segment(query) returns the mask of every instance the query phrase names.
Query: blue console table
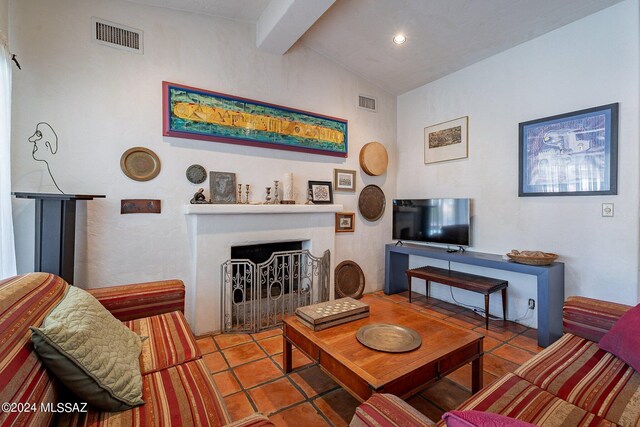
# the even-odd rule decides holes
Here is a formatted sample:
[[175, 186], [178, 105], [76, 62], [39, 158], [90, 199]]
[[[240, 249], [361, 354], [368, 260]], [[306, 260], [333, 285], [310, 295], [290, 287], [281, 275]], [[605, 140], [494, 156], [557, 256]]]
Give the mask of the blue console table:
[[390, 243], [385, 246], [385, 283], [384, 292], [388, 295], [397, 293], [407, 290], [407, 280], [405, 272], [409, 267], [409, 256], [411, 255], [448, 261], [532, 275], [536, 276], [537, 280], [538, 333], [538, 344], [542, 347], [547, 347], [562, 336], [562, 308], [564, 300], [564, 263], [556, 262], [548, 266], [536, 266], [521, 264], [505, 260], [500, 255], [475, 252], [463, 252], [447, 253], [445, 249], [406, 243], [400, 247]]

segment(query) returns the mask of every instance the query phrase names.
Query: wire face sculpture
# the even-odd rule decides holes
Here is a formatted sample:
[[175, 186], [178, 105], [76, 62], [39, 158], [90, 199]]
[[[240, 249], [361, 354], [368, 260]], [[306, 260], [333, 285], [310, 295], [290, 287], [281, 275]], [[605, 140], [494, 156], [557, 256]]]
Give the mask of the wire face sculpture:
[[37, 161], [40, 161], [45, 163], [48, 172], [55, 186], [63, 195], [64, 193], [58, 185], [51, 172], [49, 161], [58, 151], [58, 137], [52, 126], [45, 122], [39, 122], [36, 126], [36, 130], [32, 136], [28, 138], [28, 141], [33, 144], [32, 158]]

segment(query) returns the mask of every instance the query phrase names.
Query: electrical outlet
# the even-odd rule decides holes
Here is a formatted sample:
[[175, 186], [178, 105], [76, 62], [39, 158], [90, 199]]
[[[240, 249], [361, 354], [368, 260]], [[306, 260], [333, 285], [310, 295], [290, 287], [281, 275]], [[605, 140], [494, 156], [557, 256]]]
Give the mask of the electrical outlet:
[[530, 298], [528, 301], [528, 308], [531, 309], [535, 309], [535, 300]]
[[605, 217], [613, 217], [614, 215], [614, 204], [612, 203], [602, 203], [602, 216]]

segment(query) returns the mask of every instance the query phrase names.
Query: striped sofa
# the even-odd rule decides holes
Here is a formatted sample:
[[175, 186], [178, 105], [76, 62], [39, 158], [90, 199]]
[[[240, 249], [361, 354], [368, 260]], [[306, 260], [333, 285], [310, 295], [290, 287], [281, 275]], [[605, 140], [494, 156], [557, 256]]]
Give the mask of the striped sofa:
[[[597, 343], [630, 306], [581, 297], [568, 297], [563, 306], [563, 337], [521, 366], [513, 373], [509, 373], [483, 389], [459, 406], [456, 410], [470, 410], [492, 412], [541, 426], [640, 426], [640, 374], [615, 356], [598, 348]], [[434, 423], [415, 411], [404, 402], [386, 395], [375, 395], [357, 409], [351, 424], [353, 427], [402, 425], [407, 427], [430, 425]]]
[[201, 354], [183, 314], [185, 290], [182, 281], [173, 280], [103, 288], [89, 291], [116, 317], [137, 333], [148, 337], [143, 343], [140, 364], [143, 381], [143, 405], [123, 412], [111, 413], [89, 409], [85, 412], [73, 411], [67, 414], [58, 404], [66, 401], [64, 389], [39, 359], [32, 346], [29, 326], [40, 326], [44, 318], [63, 297], [69, 285], [57, 276], [45, 273], [32, 273], [0, 281], [0, 401], [3, 405], [0, 414], [0, 426], [42, 426], [55, 425], [88, 426], [170, 426], [174, 425], [193, 426], [263, 426], [272, 425], [265, 416], [257, 414], [232, 424], [229, 414], [206, 366], [201, 358]]

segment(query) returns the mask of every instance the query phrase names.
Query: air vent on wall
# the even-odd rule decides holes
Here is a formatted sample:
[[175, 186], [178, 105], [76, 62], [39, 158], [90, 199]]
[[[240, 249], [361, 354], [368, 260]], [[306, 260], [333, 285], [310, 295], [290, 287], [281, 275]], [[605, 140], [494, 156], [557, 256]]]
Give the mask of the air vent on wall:
[[361, 95], [359, 95], [358, 106], [359, 108], [367, 110], [372, 112], [376, 112], [377, 110], [377, 99], [369, 96]]
[[136, 53], [143, 54], [143, 31], [94, 17], [92, 19], [92, 40], [97, 43], [111, 47]]

